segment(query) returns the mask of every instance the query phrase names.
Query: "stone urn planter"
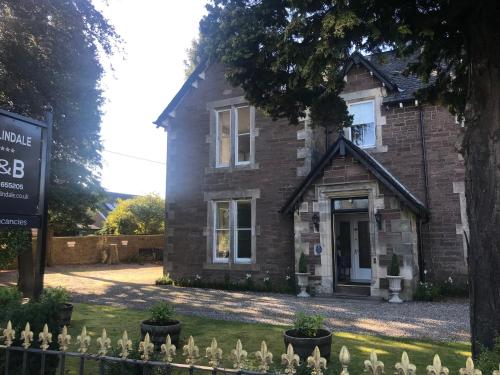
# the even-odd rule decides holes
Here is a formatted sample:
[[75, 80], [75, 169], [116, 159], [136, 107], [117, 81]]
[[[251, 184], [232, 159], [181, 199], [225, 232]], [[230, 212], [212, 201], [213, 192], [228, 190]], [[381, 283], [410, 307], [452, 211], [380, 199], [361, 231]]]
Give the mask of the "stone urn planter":
[[73, 309], [73, 304], [69, 303], [63, 303], [59, 311], [58, 319], [60, 327], [66, 326], [68, 327], [70, 326]]
[[180, 321], [176, 320], [171, 320], [168, 324], [164, 325], [159, 325], [154, 322], [149, 320], [141, 321], [141, 340], [143, 340], [147, 332], [149, 333], [151, 341], [155, 346], [155, 350], [160, 350], [161, 345], [164, 344], [168, 334], [170, 336], [172, 344], [178, 347], [181, 329], [181, 325]]
[[309, 356], [311, 356], [316, 346], [320, 349], [321, 357], [324, 357], [328, 361], [330, 358], [332, 339], [332, 333], [325, 329], [318, 329], [315, 337], [308, 337], [304, 335], [301, 335], [299, 331], [295, 329], [291, 329], [284, 332], [285, 351], [289, 344], [291, 344], [295, 353], [299, 356], [302, 361], [306, 361]]
[[166, 341], [167, 336], [170, 335], [171, 343], [177, 347], [179, 346], [179, 341], [181, 329], [181, 322], [173, 318], [174, 314], [174, 307], [166, 302], [160, 302], [151, 307], [150, 312], [150, 318], [141, 322], [141, 339], [143, 340], [148, 333], [151, 341], [155, 345], [155, 350], [159, 351], [161, 347]]
[[402, 289], [401, 285], [403, 277], [401, 276], [387, 276], [387, 278], [389, 282], [389, 288], [391, 295], [388, 302], [391, 303], [402, 303], [403, 301], [399, 296], [399, 294]]
[[297, 297], [310, 297], [310, 296], [306, 291], [307, 286], [308, 288], [309, 280], [309, 273], [296, 273], [297, 283], [300, 289], [300, 291]]

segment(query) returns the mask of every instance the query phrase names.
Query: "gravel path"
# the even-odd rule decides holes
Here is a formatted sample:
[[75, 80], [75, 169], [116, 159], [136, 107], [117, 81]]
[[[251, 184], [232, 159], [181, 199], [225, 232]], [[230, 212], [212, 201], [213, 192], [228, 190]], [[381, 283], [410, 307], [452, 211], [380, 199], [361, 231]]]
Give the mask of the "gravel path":
[[[295, 311], [304, 311], [323, 315], [327, 326], [331, 329], [358, 333], [452, 341], [466, 341], [470, 340], [469, 329], [469, 311], [467, 302], [461, 300], [436, 303], [410, 302], [398, 305], [392, 304], [377, 300], [362, 300], [331, 298], [321, 298], [299, 299], [294, 296], [266, 293], [236, 292], [152, 285], [162, 272], [161, 266], [152, 265], [143, 266], [131, 265], [119, 265], [113, 266], [91, 265], [93, 266], [52, 267], [47, 270], [45, 282], [48, 286], [62, 285], [72, 292], [74, 301], [145, 309], [161, 299], [175, 303], [178, 313], [210, 317], [219, 319], [287, 325], [291, 324]], [[0, 285], [15, 283], [15, 271], [0, 271]]]

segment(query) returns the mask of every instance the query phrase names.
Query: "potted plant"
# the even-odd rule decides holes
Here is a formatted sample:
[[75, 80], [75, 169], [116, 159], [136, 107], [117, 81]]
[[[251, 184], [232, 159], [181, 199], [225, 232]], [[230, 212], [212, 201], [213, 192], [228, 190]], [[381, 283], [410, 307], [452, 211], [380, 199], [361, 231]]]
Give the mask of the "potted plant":
[[399, 260], [397, 255], [393, 253], [390, 265], [387, 272], [387, 278], [389, 282], [389, 289], [391, 293], [391, 297], [389, 299], [389, 303], [401, 303], [404, 301], [399, 297], [399, 293], [402, 289], [401, 286], [402, 276], [400, 276]]
[[160, 349], [161, 345], [165, 343], [167, 335], [169, 334], [173, 345], [178, 346], [181, 328], [181, 323], [173, 317], [175, 311], [174, 307], [166, 302], [159, 302], [150, 309], [150, 318], [141, 322], [141, 339], [143, 339], [148, 332], [151, 340], [151, 341], [155, 346], [156, 351]]
[[285, 349], [289, 344], [291, 344], [295, 352], [302, 360], [306, 360], [310, 356], [311, 356], [316, 346], [319, 348], [322, 357], [329, 360], [331, 351], [332, 337], [332, 333], [329, 331], [323, 328], [323, 317], [320, 315], [306, 315], [303, 311], [296, 314], [294, 325], [295, 328], [285, 331], [284, 336]]
[[52, 304], [58, 312], [58, 320], [60, 327], [66, 326], [70, 326], [73, 309], [73, 304], [70, 303], [70, 294], [68, 290], [62, 287], [49, 288], [45, 288], [41, 296], [41, 302], [47, 304]]
[[309, 274], [307, 271], [307, 265], [306, 261], [305, 254], [302, 252], [299, 259], [298, 267], [298, 271], [296, 274], [297, 278], [297, 282], [300, 289], [300, 293], [296, 296], [301, 297], [310, 297], [310, 296], [306, 291], [307, 286], [308, 288], [309, 278]]

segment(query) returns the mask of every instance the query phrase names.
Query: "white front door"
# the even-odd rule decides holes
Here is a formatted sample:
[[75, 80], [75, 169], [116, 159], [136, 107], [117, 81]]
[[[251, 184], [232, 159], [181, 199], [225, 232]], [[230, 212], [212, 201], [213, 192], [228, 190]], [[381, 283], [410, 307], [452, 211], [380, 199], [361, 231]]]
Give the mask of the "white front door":
[[363, 282], [367, 282], [371, 281], [371, 247], [370, 240], [369, 221], [367, 215], [357, 215], [350, 218], [351, 226], [351, 281]]

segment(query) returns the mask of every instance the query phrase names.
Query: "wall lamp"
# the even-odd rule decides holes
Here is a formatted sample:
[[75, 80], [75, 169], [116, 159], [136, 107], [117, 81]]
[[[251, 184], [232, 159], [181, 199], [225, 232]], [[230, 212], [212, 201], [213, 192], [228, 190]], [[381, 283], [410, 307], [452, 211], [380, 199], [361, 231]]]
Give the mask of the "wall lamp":
[[374, 216], [376, 221], [378, 230], [381, 230], [382, 228], [382, 216], [379, 210], [378, 209]]
[[318, 213], [314, 213], [311, 220], [314, 226], [314, 230], [317, 232], [319, 232], [320, 217], [319, 217]]

